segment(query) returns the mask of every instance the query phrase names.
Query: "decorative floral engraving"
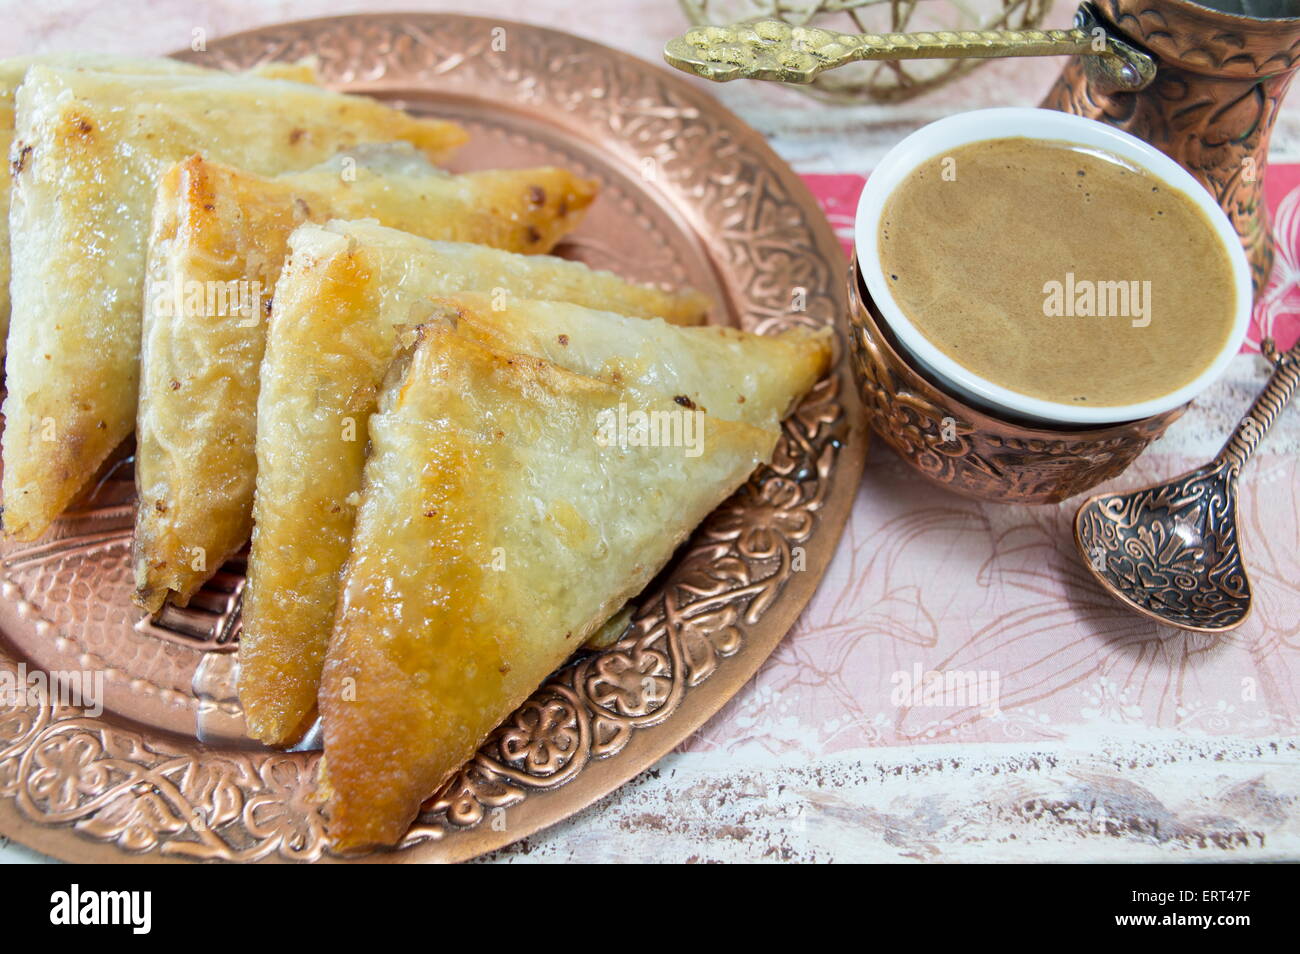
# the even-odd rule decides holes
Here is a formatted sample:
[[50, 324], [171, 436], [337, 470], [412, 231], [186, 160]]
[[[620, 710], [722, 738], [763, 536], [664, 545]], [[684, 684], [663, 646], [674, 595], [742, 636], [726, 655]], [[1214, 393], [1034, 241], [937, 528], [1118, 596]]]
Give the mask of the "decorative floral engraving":
[[1121, 596], [1139, 610], [1184, 627], [1217, 631], [1231, 629], [1245, 620], [1251, 609], [1250, 587], [1237, 536], [1236, 481], [1244, 466], [1300, 384], [1300, 343], [1279, 354], [1271, 337], [1261, 342], [1262, 353], [1276, 367], [1268, 383], [1215, 459], [1197, 470], [1136, 494], [1102, 494], [1087, 501], [1076, 516], [1075, 535], [1096, 577], [1119, 588]]
[[1035, 431], [1013, 426], [954, 402], [911, 368], [885, 341], [858, 290], [851, 294], [854, 325], [852, 357], [872, 430], [932, 482], [971, 496], [1025, 503], [1054, 503], [1081, 492], [1122, 471], [1183, 412], [1180, 408], [1135, 424], [1074, 431], [1067, 437], [1040, 430], [1041, 437], [1024, 437]]
[[1242, 568], [1233, 502], [1224, 474], [1212, 466], [1195, 472], [1173, 485], [1154, 489], [1130, 498], [1119, 493], [1092, 500], [1079, 514], [1081, 538], [1093, 541], [1096, 549], [1088, 558], [1108, 570], [1108, 578], [1123, 586], [1123, 596], [1136, 607], [1162, 616], [1181, 618], [1191, 625], [1211, 629], [1227, 628], [1240, 622], [1249, 610], [1250, 588]]

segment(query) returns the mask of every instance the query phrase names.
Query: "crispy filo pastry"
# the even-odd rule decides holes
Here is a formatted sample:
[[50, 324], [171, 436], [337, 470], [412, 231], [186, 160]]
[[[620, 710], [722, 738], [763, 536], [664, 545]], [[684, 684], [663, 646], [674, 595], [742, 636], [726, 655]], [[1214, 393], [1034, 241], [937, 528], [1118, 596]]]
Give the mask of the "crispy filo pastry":
[[290, 236], [291, 253], [278, 280], [260, 378], [256, 432], [256, 497], [240, 649], [239, 693], [250, 737], [281, 745], [299, 736], [314, 712], [320, 670], [332, 625], [340, 574], [350, 541], [367, 440], [367, 422], [402, 326], [414, 325], [446, 309], [437, 299], [464, 290], [487, 292], [497, 302], [529, 296], [614, 308], [632, 315], [699, 321], [708, 306], [698, 293], [673, 294], [626, 282], [614, 275], [548, 256], [522, 256], [477, 245], [430, 241], [368, 223], [333, 223], [327, 228], [304, 224]]
[[759, 335], [720, 325], [678, 329], [658, 320], [643, 320], [563, 302], [526, 300], [496, 301], [486, 294], [461, 293], [442, 300], [434, 313], [448, 320], [461, 334], [493, 349], [540, 357], [579, 373], [670, 394], [682, 407], [696, 407], [715, 416], [775, 429], [796, 403], [823, 375], [831, 362], [831, 329], [796, 328], [773, 335]]
[[[404, 231], [432, 238], [481, 243], [516, 252], [546, 252], [578, 224], [596, 192], [596, 185], [555, 167], [490, 171], [453, 176], [433, 166], [408, 144], [365, 148], [333, 158], [323, 167], [270, 180], [194, 156], [173, 167], [163, 177], [155, 207], [146, 286], [135, 472], [139, 497], [133, 551], [137, 603], [153, 613], [169, 598], [180, 606], [250, 537], [256, 462], [254, 442], [259, 371], [267, 334], [262, 305], [270, 305], [293, 228], [307, 221], [322, 222], [336, 216], [369, 216]], [[205, 290], [229, 289], [224, 300], [206, 301]]]
[[[695, 407], [719, 417], [774, 429], [828, 369], [832, 355], [832, 330], [796, 327], [778, 334], [754, 335], [721, 325], [677, 330], [657, 320], [646, 321], [561, 302], [535, 301], [500, 302], [482, 294], [461, 293], [441, 302], [443, 317], [459, 334], [491, 348], [545, 358], [570, 370], [618, 383], [670, 393], [680, 406]], [[599, 649], [614, 643], [626, 628], [631, 611], [621, 611], [587, 641], [588, 648]]]
[[[201, 75], [216, 72], [199, 66], [168, 58], [132, 58], [110, 55], [71, 53], [51, 53], [18, 57], [0, 60], [0, 355], [2, 355], [9, 322], [9, 295], [10, 255], [8, 217], [11, 176], [9, 152], [14, 133], [14, 96], [28, 68], [37, 64], [74, 69], [87, 69], [99, 72], [170, 75]], [[250, 69], [250, 75], [311, 83], [317, 80], [314, 65], [308, 61], [298, 63], [272, 63]]]
[[[370, 432], [373, 445], [320, 695], [325, 747], [323, 783], [331, 838], [340, 849], [398, 842], [425, 800], [462, 765], [500, 721], [664, 566], [676, 547], [773, 452], [777, 432], [683, 408], [667, 397], [654, 397], [561, 369], [548, 361], [489, 350], [445, 328], [426, 328], [412, 352], [396, 361]], [[604, 421], [622, 405], [631, 414], [681, 416], [700, 427], [698, 455], [685, 446], [624, 446], [598, 438]]]
[[4, 528], [17, 539], [32, 540], [50, 524], [135, 423], [146, 246], [158, 179], [167, 168], [195, 152], [262, 174], [309, 168], [342, 150], [366, 142], [409, 141], [436, 162], [467, 138], [455, 124], [415, 118], [371, 99], [343, 95], [302, 83], [221, 74], [160, 77], [59, 69], [30, 66], [18, 91], [11, 208], [12, 310], [6, 366], [8, 391], [3, 440]]

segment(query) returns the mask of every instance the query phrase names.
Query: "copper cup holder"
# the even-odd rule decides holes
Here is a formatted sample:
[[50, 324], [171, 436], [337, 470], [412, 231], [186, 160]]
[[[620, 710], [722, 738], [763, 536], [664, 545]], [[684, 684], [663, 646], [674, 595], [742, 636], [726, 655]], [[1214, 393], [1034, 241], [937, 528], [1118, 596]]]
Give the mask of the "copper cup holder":
[[861, 282], [855, 259], [849, 270], [849, 295], [853, 366], [872, 429], [907, 463], [931, 482], [966, 496], [991, 501], [1028, 504], [1057, 503], [1119, 474], [1185, 410], [1184, 406], [1141, 420], [1094, 428], [1043, 428], [999, 418], [964, 403], [918, 372], [902, 357]]

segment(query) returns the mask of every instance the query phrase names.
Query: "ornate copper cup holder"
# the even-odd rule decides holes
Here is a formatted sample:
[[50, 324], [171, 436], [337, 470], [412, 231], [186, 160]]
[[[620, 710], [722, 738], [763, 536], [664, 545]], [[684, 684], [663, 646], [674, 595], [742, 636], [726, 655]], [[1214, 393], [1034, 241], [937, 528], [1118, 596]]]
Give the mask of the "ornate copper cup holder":
[[861, 280], [855, 259], [849, 270], [848, 285], [853, 365], [871, 428], [908, 464], [931, 482], [971, 498], [1010, 503], [1035, 504], [1057, 503], [1119, 474], [1185, 410], [1184, 406], [1141, 420], [1099, 427], [1046, 427], [1010, 420], [973, 406], [949, 393], [906, 360], [880, 319]]

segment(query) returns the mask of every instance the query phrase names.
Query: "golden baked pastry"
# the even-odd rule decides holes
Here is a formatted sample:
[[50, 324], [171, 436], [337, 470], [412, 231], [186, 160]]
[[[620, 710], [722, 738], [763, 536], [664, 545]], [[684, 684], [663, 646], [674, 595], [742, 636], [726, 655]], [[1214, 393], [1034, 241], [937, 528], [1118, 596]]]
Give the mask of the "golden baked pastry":
[[[672, 328], [661, 321], [630, 318], [563, 302], [517, 300], [505, 304], [482, 294], [461, 293], [446, 300], [444, 318], [463, 336], [497, 350], [543, 357], [567, 369], [632, 388], [671, 394], [681, 406], [696, 407], [715, 416], [774, 429], [828, 369], [832, 355], [832, 330], [796, 328], [770, 335], [758, 335], [723, 326]], [[615, 642], [626, 628], [628, 614], [620, 612], [586, 642], [589, 648], [600, 649]]]
[[465, 140], [465, 132], [455, 124], [419, 119], [367, 98], [347, 96], [304, 84], [237, 75], [147, 76], [61, 69], [30, 66], [17, 94], [11, 211], [12, 311], [6, 367], [8, 392], [3, 447], [4, 528], [15, 538], [33, 540], [53, 521], [109, 453], [134, 428], [147, 236], [158, 177], [171, 165], [195, 152], [262, 174], [311, 167], [339, 151], [364, 142], [407, 140], [436, 160]]
[[708, 307], [698, 292], [674, 294], [626, 282], [612, 274], [547, 256], [523, 256], [476, 245], [430, 241], [369, 223], [332, 223], [325, 228], [305, 224], [290, 236], [291, 253], [278, 282], [262, 367], [256, 430], [256, 488], [253, 533], [241, 634], [239, 692], [249, 735], [277, 745], [295, 739], [313, 714], [321, 665], [332, 625], [341, 568], [347, 556], [367, 440], [367, 423], [402, 326], [413, 326], [446, 310], [435, 299], [464, 290], [484, 290], [503, 303], [516, 296], [539, 296], [622, 310], [630, 314], [699, 321]]
[[133, 554], [137, 603], [156, 612], [167, 598], [181, 606], [250, 536], [256, 463], [254, 440], [260, 363], [265, 346], [266, 316], [293, 229], [304, 222], [322, 222], [336, 216], [365, 216], [420, 236], [485, 244], [517, 252], [545, 252], [580, 222], [597, 186], [557, 167], [490, 171], [453, 176], [434, 167], [408, 143], [364, 147], [333, 158], [318, 168], [269, 179], [193, 156], [171, 168], [162, 178], [155, 206], [145, 291], [135, 477], [139, 495]]
[[724, 326], [676, 328], [661, 321], [632, 318], [565, 302], [518, 300], [498, 303], [485, 294], [460, 293], [445, 300], [445, 315], [463, 335], [493, 349], [542, 357], [567, 369], [619, 384], [674, 396], [682, 406], [696, 407], [715, 416], [775, 429], [796, 403], [825, 373], [831, 358], [831, 330], [797, 328], [771, 335], [759, 335]]
[[[216, 72], [205, 68], [169, 58], [133, 58], [104, 54], [64, 53], [48, 53], [0, 60], [0, 355], [4, 354], [4, 340], [7, 335], [10, 308], [9, 301], [10, 254], [8, 216], [11, 176], [9, 154], [14, 128], [14, 96], [28, 68], [34, 64], [117, 73], [175, 75], [202, 75]], [[316, 82], [316, 70], [310, 61], [298, 63], [269, 63], [249, 70], [250, 75], [310, 83]]]
[[[323, 782], [330, 836], [341, 850], [399, 841], [424, 801], [470, 757], [483, 739], [624, 602], [642, 589], [701, 520], [737, 488], [774, 449], [777, 432], [682, 408], [667, 396], [655, 399], [557, 367], [547, 360], [493, 351], [443, 328], [433, 328], [394, 367], [369, 432], [373, 445], [320, 695], [325, 747]], [[622, 404], [639, 413], [690, 414], [701, 422], [704, 452], [693, 457], [681, 447], [620, 446], [595, 439], [601, 417]]]

